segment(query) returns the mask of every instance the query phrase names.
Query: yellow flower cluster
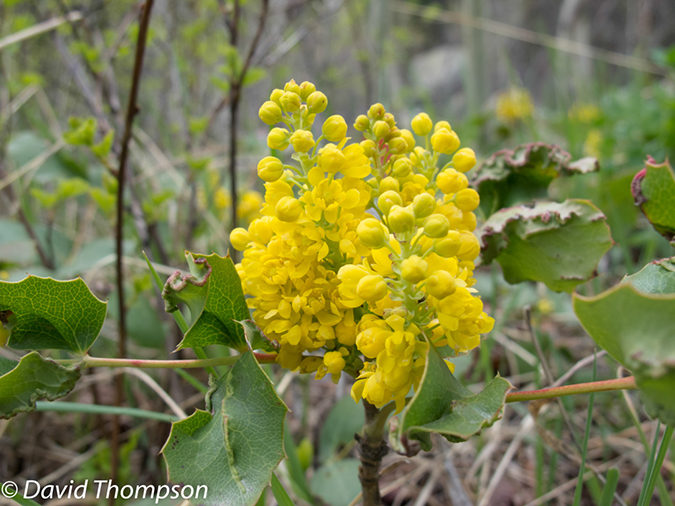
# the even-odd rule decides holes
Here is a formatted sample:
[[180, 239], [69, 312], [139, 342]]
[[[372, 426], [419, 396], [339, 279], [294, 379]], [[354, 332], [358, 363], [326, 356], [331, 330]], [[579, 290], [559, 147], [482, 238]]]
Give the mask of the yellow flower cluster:
[[596, 104], [592, 103], [575, 102], [568, 112], [568, 116], [569, 120], [576, 123], [589, 124], [594, 122], [602, 116], [602, 111]]
[[533, 103], [530, 94], [524, 88], [513, 87], [499, 94], [497, 98], [496, 110], [495, 111], [497, 118], [505, 123], [512, 123], [518, 120], [522, 120], [532, 116], [534, 109]]
[[[394, 116], [379, 103], [357, 118], [353, 128], [363, 133], [364, 141], [350, 144], [345, 120], [337, 114], [326, 119], [316, 140], [312, 131], [315, 115], [325, 111], [328, 99], [311, 84], [290, 82], [282, 89], [274, 90], [259, 112], [261, 120], [273, 127], [268, 134], [268, 147], [279, 150], [293, 147], [292, 164], [271, 155], [260, 160], [257, 173], [267, 183], [261, 217], [231, 232], [231, 246], [245, 253], [237, 266], [254, 320], [270, 340], [279, 343], [278, 364], [304, 373], [315, 372], [317, 379], [329, 374], [336, 383], [344, 371], [357, 378], [351, 393], [356, 401], [362, 398], [378, 407], [392, 401], [402, 410], [407, 394], [420, 383], [430, 342], [447, 358], [479, 346], [480, 334], [490, 331], [493, 325], [473, 287], [473, 262], [481, 250], [474, 234], [479, 196], [469, 185], [465, 173], [477, 163], [472, 149], [460, 147], [460, 138], [447, 122], [434, 123], [425, 112], [414, 117], [410, 130], [398, 128]], [[452, 155], [445, 165], [439, 167], [440, 159]], [[416, 144], [416, 136], [422, 139], [424, 148]]]

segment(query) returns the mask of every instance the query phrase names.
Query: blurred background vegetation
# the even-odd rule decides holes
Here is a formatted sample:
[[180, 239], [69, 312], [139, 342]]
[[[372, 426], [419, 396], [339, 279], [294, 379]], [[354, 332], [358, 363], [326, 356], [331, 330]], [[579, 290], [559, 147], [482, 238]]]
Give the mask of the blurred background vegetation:
[[[629, 184], [649, 154], [659, 161], [675, 154], [675, 4], [670, 0], [407, 0], [158, 0], [154, 6], [131, 146], [124, 243], [130, 356], [163, 357], [173, 350], [181, 335], [166, 316], [140, 253], [144, 249], [164, 276], [183, 265], [183, 250], [226, 253], [231, 225], [248, 223], [260, 211], [263, 188], [255, 173], [258, 160], [268, 154], [267, 130], [256, 111], [272, 90], [291, 79], [314, 82], [329, 98], [328, 114], [342, 114], [350, 124], [374, 102], [382, 102], [404, 126], [423, 109], [436, 120], [447, 120], [482, 161], [498, 150], [537, 140], [557, 144], [577, 158], [591, 156], [600, 160], [600, 172], [555, 181], [554, 195], [591, 199], [608, 217], [616, 245], [599, 266], [600, 277], [580, 288], [581, 293], [596, 293], [649, 261], [670, 254], [667, 242], [654, 233], [633, 204]], [[65, 279], [81, 275], [101, 298], [110, 297], [111, 316], [92, 354], [115, 355], [118, 310], [114, 291], [116, 174], [133, 67], [141, 3], [137, 1], [0, 0], [0, 279], [19, 280], [27, 273]], [[497, 370], [520, 388], [539, 385], [539, 356], [526, 330], [521, 308], [533, 304], [535, 326], [557, 377], [593, 351], [592, 343], [574, 320], [568, 298], [534, 284], [507, 286], [495, 265], [480, 272], [481, 292], [499, 323], [480, 351], [457, 365], [465, 380], [482, 381]], [[55, 481], [109, 473], [108, 418], [36, 413], [22, 416], [23, 424], [0, 421], [0, 478], [35, 479], [49, 475]], [[283, 387], [293, 412], [286, 445], [305, 457], [288, 473], [299, 502], [308, 502], [305, 479], [318, 480], [311, 491], [332, 504], [350, 504], [329, 498], [327, 472], [350, 474], [351, 431], [339, 430], [354, 414], [341, 402], [343, 417], [330, 408], [349, 388], [299, 379]], [[553, 443], [568, 438], [555, 405], [539, 422], [548, 432], [530, 434], [491, 490], [492, 504], [526, 504], [574, 478], [579, 462]], [[477, 438], [476, 442], [427, 458], [453, 462], [470, 497], [486, 497], [498, 463], [526, 417], [523, 406], [509, 409], [498, 436]], [[634, 426], [631, 403], [618, 403], [619, 395], [598, 394], [595, 401], [599, 409], [589, 457], [601, 466], [641, 444], [639, 434], [653, 426], [642, 413]], [[166, 435], [165, 426], [148, 433], [147, 426], [125, 418], [122, 478], [155, 484], [164, 480], [158, 449]], [[396, 485], [396, 476], [415, 476], [392, 488], [386, 500], [394, 504], [449, 504], [453, 479], [415, 463], [400, 466], [387, 480]], [[156, 378], [184, 408], [197, 405], [202, 395], [181, 376], [166, 372]], [[621, 494], [629, 505], [641, 488], [630, 480], [644, 472], [644, 454], [639, 452], [622, 461]], [[113, 403], [107, 372], [72, 394], [83, 402]], [[164, 410], [152, 392], [132, 378], [127, 381], [128, 404]], [[574, 426], [583, 433], [585, 401], [565, 400]], [[615, 365], [600, 358], [598, 377], [615, 375]], [[599, 484], [590, 484], [585, 499], [594, 505]], [[624, 445], [608, 442], [607, 434], [622, 434]], [[48, 455], [35, 449], [38, 439], [52, 448]], [[671, 480], [660, 489], [661, 500], [673, 491]], [[588, 367], [574, 378], [590, 380]], [[494, 454], [474, 463], [486, 448]], [[565, 505], [565, 489], [555, 496]], [[504, 477], [522, 482], [517, 488]], [[321, 432], [324, 419], [333, 424]]]

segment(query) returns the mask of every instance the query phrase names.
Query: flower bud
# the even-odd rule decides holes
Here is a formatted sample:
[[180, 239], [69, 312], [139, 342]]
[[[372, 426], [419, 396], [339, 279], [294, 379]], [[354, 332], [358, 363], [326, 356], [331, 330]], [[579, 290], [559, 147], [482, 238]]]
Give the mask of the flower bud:
[[346, 159], [346, 158], [342, 151], [332, 144], [328, 144], [320, 150], [319, 159], [319, 164], [323, 170], [332, 173], [338, 172], [342, 167]]
[[380, 194], [390, 190], [395, 192], [399, 192], [400, 188], [399, 181], [394, 178], [389, 176], [381, 180], [379, 184], [379, 188]]
[[281, 121], [282, 115], [281, 109], [278, 104], [272, 101], [265, 101], [259, 110], [259, 116], [261, 120], [265, 123], [269, 125], [273, 125]]
[[417, 283], [425, 279], [428, 267], [428, 263], [420, 257], [416, 255], [412, 255], [411, 257], [403, 261], [401, 267], [401, 275], [404, 280], [413, 283]]
[[440, 121], [435, 124], [434, 129], [434, 133], [441, 129], [445, 129], [449, 131], [452, 131], [451, 125], [446, 121]]
[[430, 216], [434, 211], [436, 207], [436, 199], [430, 194], [425, 192], [418, 195], [413, 199], [413, 210], [417, 219], [424, 218]]
[[290, 81], [285, 84], [284, 89], [285, 92], [290, 92], [295, 93], [299, 95], [300, 93], [300, 86], [293, 80], [295, 79], [291, 79]]
[[381, 103], [377, 103], [372, 105], [369, 109], [368, 113], [368, 117], [377, 120], [381, 120], [384, 116], [386, 112], [384, 107]]
[[472, 261], [480, 254], [480, 244], [477, 238], [471, 232], [465, 231], [460, 232], [461, 238], [461, 246], [457, 254], [457, 258], [461, 261]]
[[434, 251], [439, 255], [443, 257], [448, 258], [456, 255], [461, 246], [461, 234], [458, 232], [453, 230], [448, 232], [447, 237], [440, 239], [434, 240]]
[[266, 216], [259, 219], [255, 219], [249, 226], [249, 235], [252, 240], [259, 242], [263, 244], [267, 244], [271, 239], [273, 235], [273, 231], [270, 224], [272, 217]]
[[365, 275], [357, 284], [356, 292], [358, 296], [368, 302], [377, 302], [386, 296], [388, 292], [388, 288], [382, 276], [378, 275]]
[[407, 149], [407, 144], [405, 140], [401, 137], [397, 137], [392, 139], [388, 142], [389, 151], [394, 154], [400, 154], [404, 153]]
[[396, 124], [395, 118], [393, 114], [389, 113], [385, 113], [383, 119], [389, 126], [392, 130], [395, 128]]
[[439, 300], [453, 294], [456, 290], [455, 278], [448, 272], [440, 269], [429, 276], [426, 283], [426, 289], [429, 294]]
[[274, 89], [270, 95], [270, 100], [280, 106], [281, 104], [280, 99], [281, 97], [284, 93], [284, 91], [280, 89]]
[[293, 113], [299, 110], [302, 104], [299, 94], [294, 92], [286, 91], [280, 98], [281, 107], [288, 113]]
[[453, 167], [458, 171], [462, 173], [468, 172], [470, 170], [475, 166], [476, 162], [476, 156], [474, 151], [470, 148], [462, 148], [455, 153], [452, 159]]
[[290, 137], [290, 141], [293, 146], [294, 150], [299, 153], [305, 153], [309, 151], [315, 144], [313, 137], [312, 132], [308, 130], [303, 130], [299, 129], [294, 132]]
[[390, 129], [389, 125], [384, 121], [380, 120], [375, 122], [372, 129], [375, 136], [379, 139], [383, 138], [389, 133]]
[[455, 196], [455, 204], [460, 210], [470, 212], [476, 209], [480, 203], [480, 199], [479, 195], [475, 190], [470, 188], [466, 188], [458, 192]]
[[402, 200], [400, 194], [392, 190], [388, 190], [381, 194], [378, 199], [378, 206], [380, 210], [384, 215], [388, 215], [391, 209], [394, 205], [398, 206], [402, 206]]
[[402, 178], [409, 176], [412, 170], [412, 163], [408, 157], [402, 157], [394, 162], [392, 172], [394, 176]]
[[322, 129], [323, 136], [330, 142], [340, 142], [346, 136], [347, 130], [347, 125], [343, 117], [339, 115], [333, 115], [324, 122]]
[[415, 147], [415, 140], [413, 135], [411, 131], [406, 129], [401, 129], [400, 131], [401, 133], [401, 137], [405, 140], [407, 145], [406, 149], [406, 153], [412, 151]]
[[288, 130], [281, 128], [276, 127], [271, 130], [268, 134], [267, 141], [268, 147], [272, 148], [270, 149], [285, 150], [289, 145], [289, 140], [290, 134]]
[[321, 91], [316, 91], [311, 93], [307, 99], [307, 103], [308, 111], [312, 114], [318, 114], [322, 112], [326, 109], [328, 103], [327, 98]]
[[359, 115], [356, 119], [354, 124], [354, 128], [358, 131], [365, 131], [370, 126], [370, 122], [369, 118], [365, 115]]
[[307, 101], [308, 97], [317, 90], [314, 84], [310, 82], [306, 81], [300, 85], [300, 93], [299, 91], [300, 96], [303, 101]]
[[439, 189], [445, 194], [451, 194], [456, 193], [468, 187], [468, 181], [467, 176], [451, 168], [443, 171], [437, 176], [436, 183]]
[[424, 222], [424, 231], [426, 235], [432, 238], [441, 238], [445, 237], [448, 233], [449, 229], [449, 221], [444, 215], [440, 214], [431, 214]]
[[230, 243], [234, 249], [240, 251], [244, 251], [250, 242], [250, 237], [248, 232], [245, 228], [238, 227], [231, 231], [230, 236]]
[[390, 210], [388, 214], [388, 223], [391, 230], [395, 233], [399, 234], [412, 232], [415, 226], [415, 216], [410, 206], [408, 207], [402, 207], [395, 204]]
[[357, 227], [357, 233], [360, 243], [364, 246], [370, 249], [378, 249], [384, 246], [389, 236], [388, 232], [381, 222], [373, 218], [368, 218], [359, 223]]
[[281, 178], [284, 172], [283, 162], [277, 158], [272, 156], [268, 156], [259, 161], [257, 168], [257, 171], [260, 178], [267, 182], [274, 182]]
[[371, 158], [375, 157], [377, 153], [377, 148], [375, 143], [371, 140], [365, 140], [360, 143], [360, 145], [363, 150], [366, 157]]
[[296, 221], [302, 212], [302, 204], [296, 199], [289, 196], [285, 196], [280, 199], [276, 205], [275, 210], [276, 215], [281, 221], [292, 222]]
[[432, 131], [433, 124], [428, 114], [422, 112], [415, 116], [412, 121], [411, 125], [413, 132], [419, 136], [425, 136]]
[[431, 136], [431, 143], [434, 151], [445, 154], [451, 154], [459, 148], [460, 144], [459, 136], [453, 131], [449, 131], [446, 129], [439, 129]]
[[340, 351], [333, 351], [324, 353], [323, 361], [328, 373], [333, 374], [339, 374], [343, 370], [346, 365], [346, 363], [342, 354]]

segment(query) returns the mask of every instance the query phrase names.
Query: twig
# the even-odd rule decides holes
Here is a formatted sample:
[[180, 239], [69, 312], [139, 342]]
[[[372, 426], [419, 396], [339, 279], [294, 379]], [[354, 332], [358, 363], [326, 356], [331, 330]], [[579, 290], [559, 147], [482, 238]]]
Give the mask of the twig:
[[517, 392], [507, 394], [506, 399], [506, 403], [526, 401], [540, 399], [555, 398], [569, 395], [608, 391], [637, 389], [634, 377], [630, 376], [624, 378], [599, 381], [578, 384], [547, 388], [533, 391]]
[[73, 11], [65, 16], [57, 17], [35, 25], [10, 35], [0, 40], [0, 50], [11, 45], [49, 31], [53, 30], [66, 23], [71, 23], [81, 20], [83, 16], [79, 11]]
[[[116, 271], [118, 296], [119, 328], [118, 354], [121, 359], [126, 355], [126, 314], [124, 289], [123, 246], [124, 194], [126, 175], [126, 168], [134, 118], [139, 110], [137, 102], [150, 18], [154, 0], [146, 0], [141, 16], [132, 79], [119, 160], [116, 223]], [[111, 446], [112, 450], [112, 461], [113, 483], [117, 477], [119, 461], [119, 445], [120, 423], [119, 418], [115, 416]], [[116, 379], [116, 405], [121, 406], [124, 397], [123, 386], [123, 378], [119, 375]], [[115, 505], [112, 499], [111, 506]]]

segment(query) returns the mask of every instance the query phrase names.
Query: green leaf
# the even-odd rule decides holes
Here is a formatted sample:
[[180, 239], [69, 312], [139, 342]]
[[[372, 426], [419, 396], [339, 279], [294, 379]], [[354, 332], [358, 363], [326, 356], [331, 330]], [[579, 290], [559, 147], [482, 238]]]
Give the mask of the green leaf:
[[672, 262], [650, 264], [637, 274], [628, 277], [620, 284], [594, 297], [573, 296], [573, 306], [576, 314], [584, 328], [597, 344], [633, 373], [648, 413], [669, 425], [675, 424], [675, 398], [671, 395], [675, 388], [675, 310], [675, 272], [664, 266], [672, 267]]
[[503, 209], [490, 217], [477, 231], [481, 246], [483, 263], [488, 264], [495, 258], [502, 267], [506, 281], [513, 284], [528, 280], [544, 282], [551, 290], [571, 292], [575, 286], [593, 277], [597, 264], [613, 243], [604, 214], [589, 201], [570, 199], [562, 203], [548, 202], [538, 202], [533, 206], [519, 206]]
[[244, 330], [246, 339], [250, 345], [251, 349], [256, 350], [260, 349], [270, 353], [279, 353], [279, 343], [276, 341], [270, 341], [268, 337], [263, 332], [253, 320], [248, 319], [238, 322]]
[[172, 425], [172, 431], [162, 452], [166, 460], [169, 480], [173, 483], [191, 484], [194, 488], [205, 484], [208, 488], [208, 498], [201, 503], [206, 506], [253, 505], [269, 483], [273, 472], [284, 457], [283, 438], [284, 416], [288, 409], [277, 395], [271, 382], [255, 359], [251, 351], [244, 353], [226, 375], [216, 381], [207, 397], [207, 411], [196, 410], [193, 415]]
[[571, 155], [558, 146], [539, 142], [519, 145], [513, 150], [505, 149], [497, 152], [482, 164], [476, 172], [472, 183], [481, 195], [481, 207], [487, 217], [501, 208], [525, 202], [548, 197], [547, 187], [556, 177], [594, 172], [599, 170], [598, 161], [594, 158], [584, 158], [571, 163]]
[[0, 418], [7, 419], [21, 413], [35, 410], [36, 401], [43, 399], [52, 401], [65, 396], [71, 392], [81, 375], [80, 367], [68, 368], [64, 367], [51, 360], [43, 358], [38, 352], [32, 352], [22, 357], [19, 362], [0, 356]]
[[271, 488], [274, 496], [279, 506], [294, 506], [293, 502], [280, 481], [273, 473], [271, 481]]
[[11, 330], [8, 346], [17, 350], [63, 349], [79, 355], [84, 355], [99, 335], [106, 316], [107, 303], [94, 296], [82, 279], [67, 281], [58, 281], [53, 279], [29, 276], [23, 280], [15, 283], [0, 282], [0, 314], [3, 325]]
[[348, 444], [354, 440], [354, 435], [362, 430], [365, 423], [365, 416], [363, 406], [354, 402], [350, 395], [346, 395], [334, 405], [324, 423], [320, 434], [319, 445], [319, 458], [323, 463], [334, 457], [340, 446]]
[[668, 160], [661, 164], [656, 163], [650, 156], [646, 163], [646, 167], [636, 175], [632, 182], [631, 189], [635, 203], [640, 206], [643, 212], [656, 230], [670, 241], [674, 241], [675, 235], [675, 174]]
[[490, 426], [502, 416], [507, 391], [513, 387], [507, 380], [498, 376], [489, 382], [482, 392], [475, 394], [467, 389], [455, 378], [434, 346], [430, 346], [424, 373], [420, 385], [415, 395], [394, 424], [396, 429], [390, 441], [394, 449], [402, 453], [408, 453], [407, 440], [418, 440], [425, 451], [432, 449], [430, 434], [436, 432], [452, 442], [464, 441], [477, 434], [484, 428]]
[[194, 348], [217, 344], [231, 347], [240, 351], [248, 349], [243, 328], [238, 322], [248, 319], [250, 315], [243, 293], [241, 282], [230, 256], [223, 258], [214, 253], [208, 256], [186, 252], [190, 270], [190, 274], [183, 275], [178, 271], [168, 278], [162, 294], [167, 312], [177, 311], [179, 302], [186, 304], [191, 314], [191, 325], [177, 349], [190, 347]]
[[284, 446], [287, 457], [286, 465], [291, 483], [293, 489], [297, 496], [311, 504], [313, 504], [312, 496], [306, 481], [305, 472], [302, 465], [298, 451], [298, 447], [294, 443], [293, 436], [287, 424], [284, 431]]
[[349, 506], [361, 490], [361, 485], [359, 479], [359, 468], [360, 462], [355, 459], [347, 458], [339, 461], [326, 463], [317, 469], [314, 473], [311, 481], [311, 485], [317, 496], [331, 506]]

